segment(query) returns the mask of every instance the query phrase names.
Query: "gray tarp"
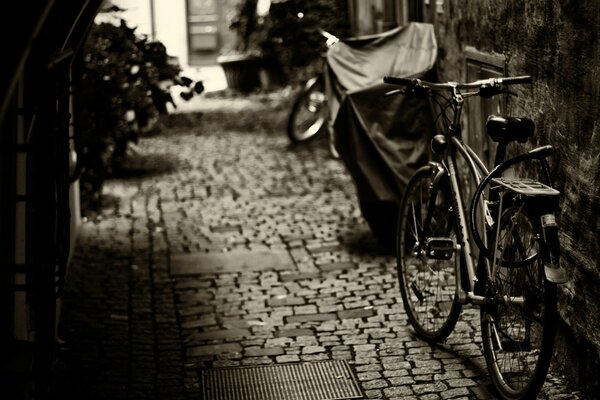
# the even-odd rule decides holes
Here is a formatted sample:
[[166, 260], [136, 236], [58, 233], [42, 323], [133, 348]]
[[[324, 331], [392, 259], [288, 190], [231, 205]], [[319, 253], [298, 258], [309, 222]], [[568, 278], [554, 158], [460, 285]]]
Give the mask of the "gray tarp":
[[[387, 75], [403, 77], [422, 77], [432, 71], [437, 57], [437, 46], [432, 24], [410, 23], [409, 25], [376, 35], [355, 40], [339, 42], [330, 49], [327, 55], [326, 87], [331, 115], [330, 126], [334, 135], [334, 145], [354, 181], [363, 214], [378, 237], [389, 233], [376, 231], [393, 229], [395, 219], [389, 217], [389, 212], [394, 213], [405, 185], [416, 168], [426, 163], [429, 158], [429, 141], [434, 131], [434, 117], [428, 100], [400, 95], [385, 97], [385, 93], [397, 87], [383, 83], [383, 77]], [[378, 226], [382, 217], [387, 227]]]
[[400, 27], [380, 34], [351, 39], [339, 42], [332, 46], [327, 53], [327, 63], [340, 85], [348, 92], [362, 89], [381, 82], [382, 78], [387, 75], [406, 77], [420, 76], [434, 66], [437, 56], [437, 44], [432, 24], [413, 22], [404, 27]]

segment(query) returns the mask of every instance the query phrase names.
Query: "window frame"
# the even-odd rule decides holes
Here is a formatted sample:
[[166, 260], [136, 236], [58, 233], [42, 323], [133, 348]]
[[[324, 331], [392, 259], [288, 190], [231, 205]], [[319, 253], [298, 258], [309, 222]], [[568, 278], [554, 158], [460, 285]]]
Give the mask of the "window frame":
[[[466, 117], [463, 122], [465, 134], [463, 138], [468, 145], [478, 154], [482, 155], [484, 163], [489, 167], [493, 167], [495, 154], [492, 153], [495, 146], [485, 131], [485, 123], [489, 114], [506, 115], [506, 95], [499, 95], [489, 99], [479, 97], [470, 99], [466, 105]], [[465, 59], [465, 73], [466, 81], [474, 81], [480, 79], [505, 76], [507, 68], [505, 57], [499, 54], [482, 52], [471, 46], [467, 46], [464, 51]]]

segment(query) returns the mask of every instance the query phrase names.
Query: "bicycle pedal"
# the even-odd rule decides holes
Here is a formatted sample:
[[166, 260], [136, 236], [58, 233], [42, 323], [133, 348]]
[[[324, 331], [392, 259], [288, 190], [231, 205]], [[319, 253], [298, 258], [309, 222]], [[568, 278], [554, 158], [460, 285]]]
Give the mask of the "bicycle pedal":
[[430, 258], [441, 260], [447, 260], [451, 259], [456, 249], [455, 243], [453, 239], [448, 238], [438, 237], [427, 238], [426, 245], [426, 255]]

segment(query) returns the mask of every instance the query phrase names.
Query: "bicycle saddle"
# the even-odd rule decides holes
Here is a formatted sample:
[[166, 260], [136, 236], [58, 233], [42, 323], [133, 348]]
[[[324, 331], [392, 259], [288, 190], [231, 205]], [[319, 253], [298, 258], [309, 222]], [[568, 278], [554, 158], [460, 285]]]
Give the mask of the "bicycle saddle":
[[487, 134], [496, 142], [505, 142], [516, 141], [520, 143], [525, 143], [534, 132], [535, 128], [535, 124], [530, 118], [512, 117], [507, 118], [493, 115], [490, 115], [486, 123]]

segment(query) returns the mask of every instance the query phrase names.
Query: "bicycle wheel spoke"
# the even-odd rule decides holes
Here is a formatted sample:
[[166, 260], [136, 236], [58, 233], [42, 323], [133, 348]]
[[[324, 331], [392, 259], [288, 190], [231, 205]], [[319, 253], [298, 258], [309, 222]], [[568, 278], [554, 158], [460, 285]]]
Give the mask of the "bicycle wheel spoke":
[[410, 227], [414, 238], [418, 243], [420, 237], [420, 233], [422, 232], [421, 224], [417, 224], [417, 219], [414, 202], [411, 202], [411, 212], [413, 223]]
[[482, 308], [482, 331], [484, 350], [493, 382], [504, 398], [515, 399], [525, 398], [539, 390], [548, 368], [552, 346], [551, 342], [554, 332], [553, 321], [556, 314], [556, 302], [552, 292], [555, 288], [543, 278], [543, 268], [539, 250], [538, 235], [532, 221], [522, 207], [513, 206], [504, 212], [500, 221], [500, 232], [498, 236], [499, 264], [489, 282], [489, 294], [493, 301], [493, 305]]
[[[397, 269], [404, 306], [410, 321], [417, 333], [427, 341], [441, 341], [451, 333], [460, 312], [460, 305], [455, 298], [455, 254], [450, 260], [430, 258], [426, 253], [427, 237], [454, 238], [454, 216], [448, 203], [450, 196], [442, 196], [441, 188], [432, 215], [428, 217], [429, 203], [437, 198], [431, 194], [432, 170], [423, 168], [408, 185], [400, 210], [397, 238], [398, 242]], [[431, 219], [428, 226], [424, 226], [424, 221]], [[449, 190], [446, 185], [443, 190]]]

